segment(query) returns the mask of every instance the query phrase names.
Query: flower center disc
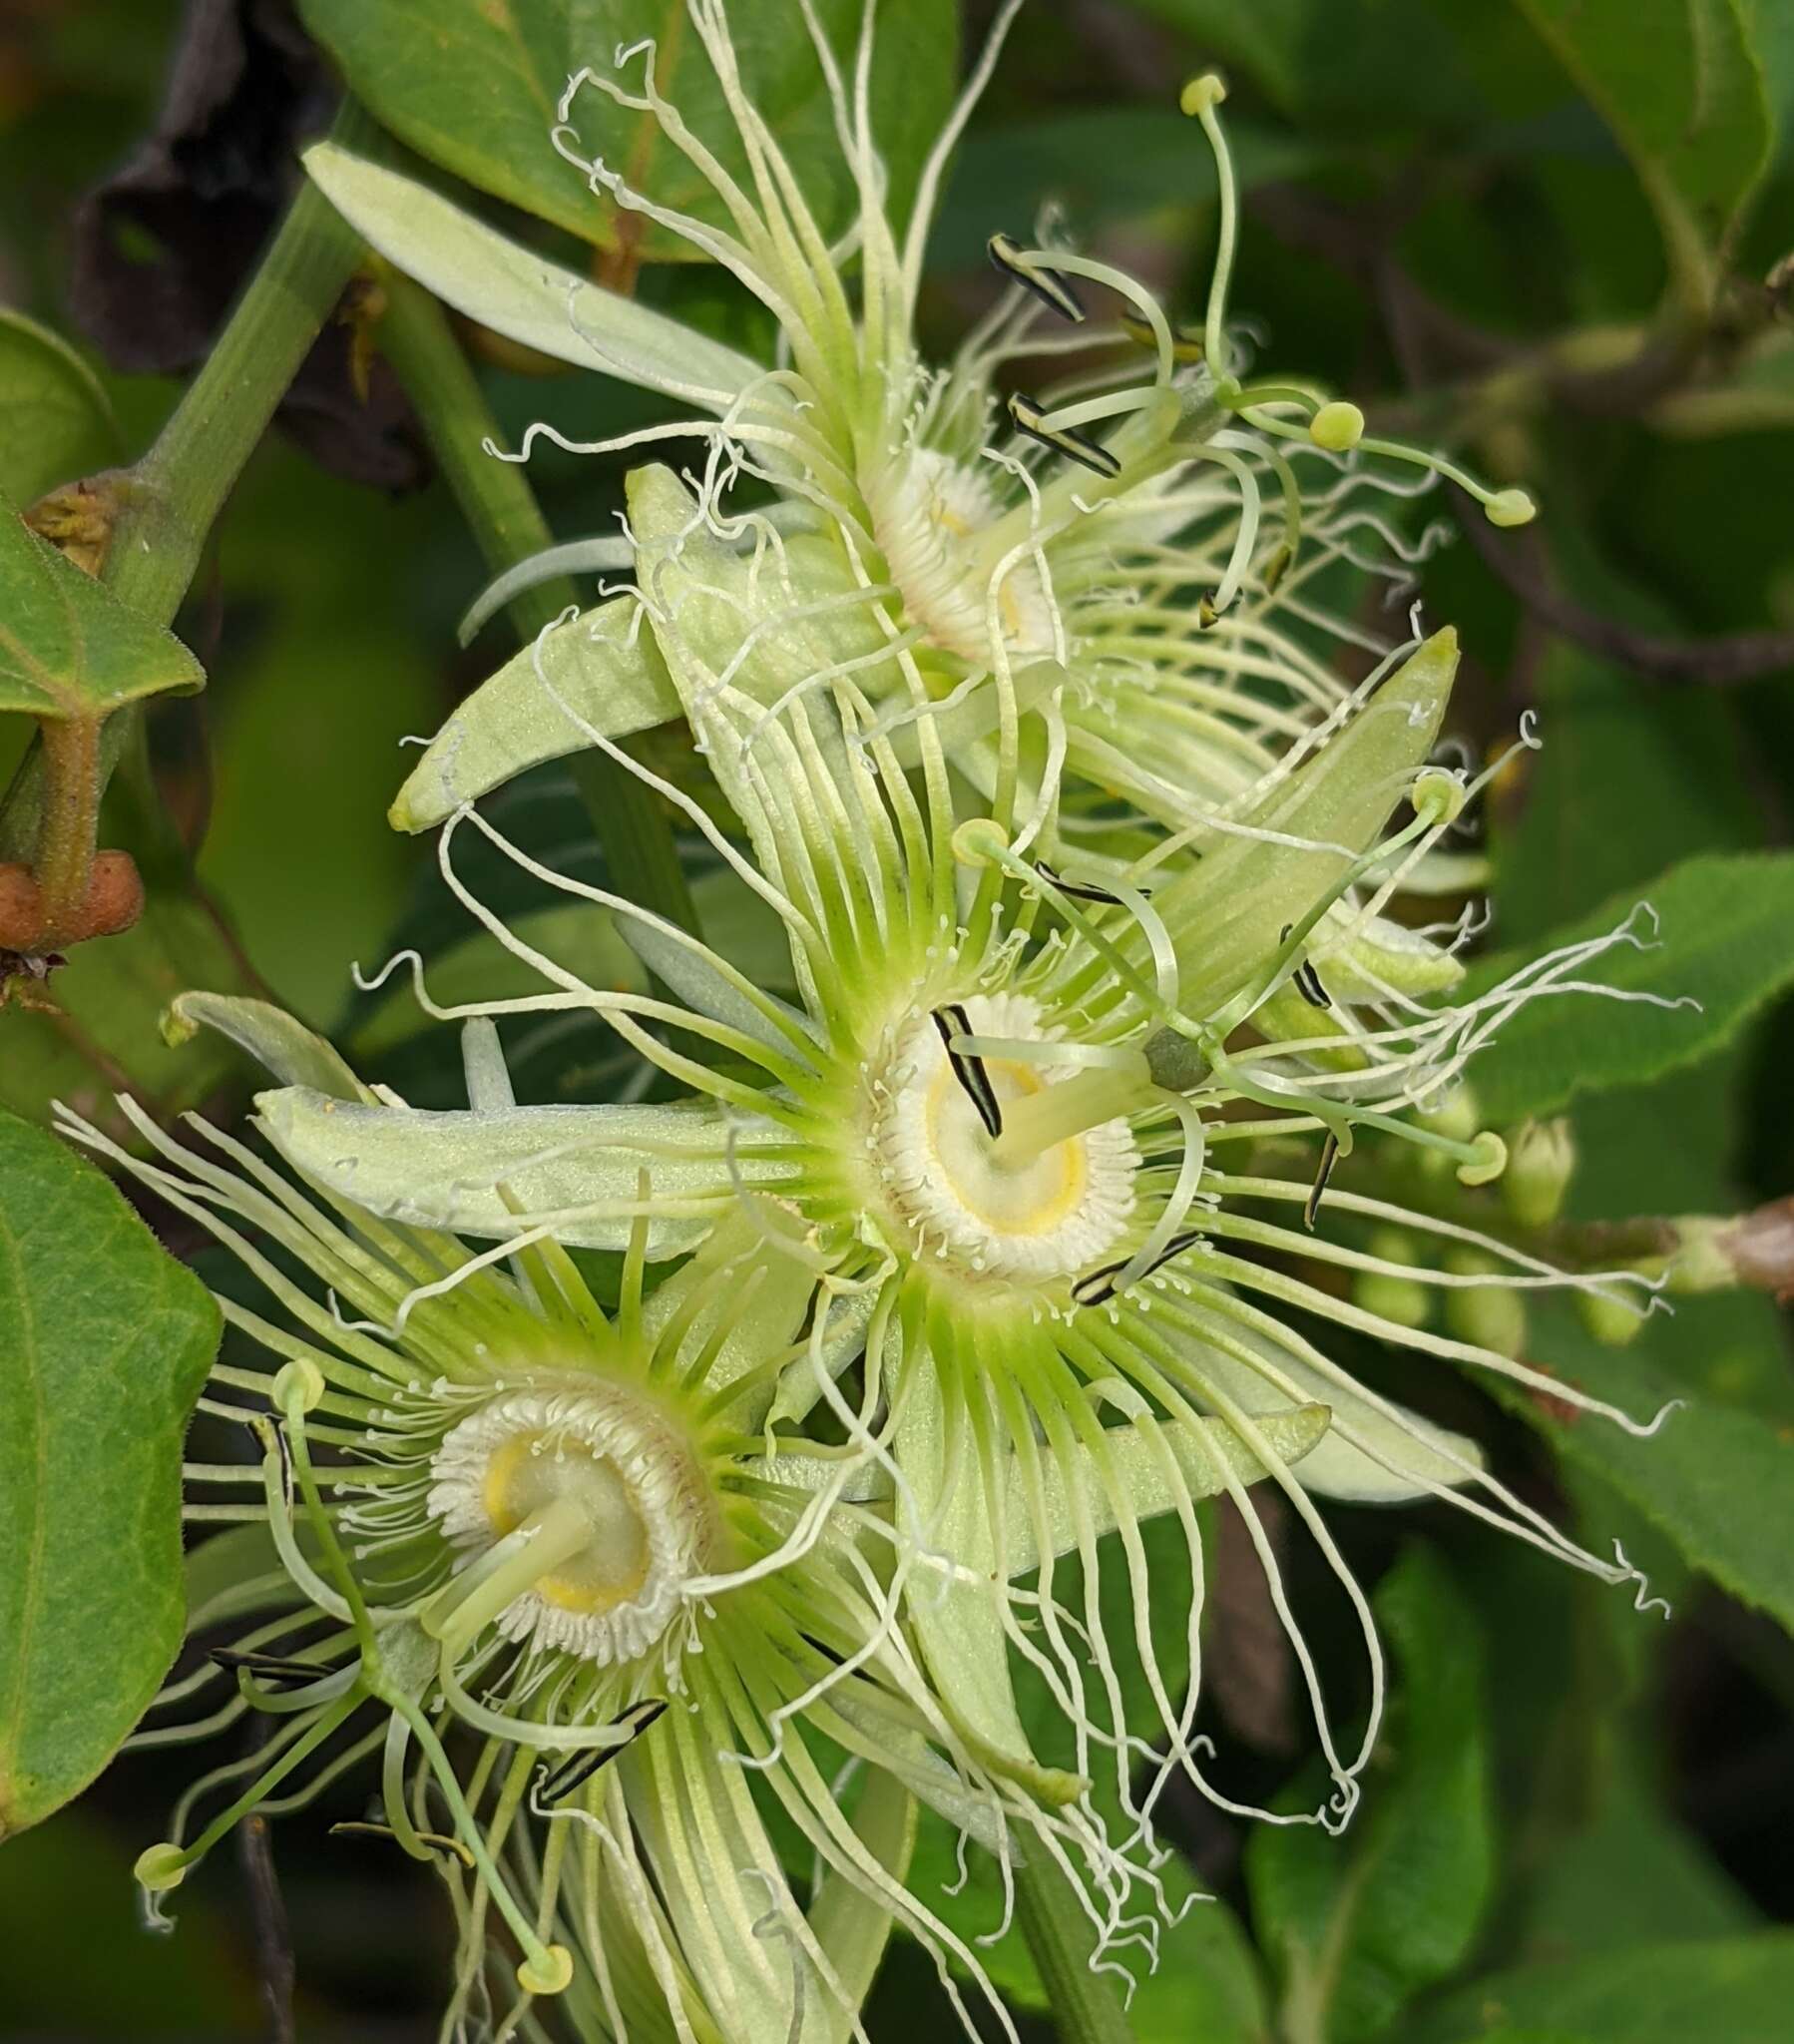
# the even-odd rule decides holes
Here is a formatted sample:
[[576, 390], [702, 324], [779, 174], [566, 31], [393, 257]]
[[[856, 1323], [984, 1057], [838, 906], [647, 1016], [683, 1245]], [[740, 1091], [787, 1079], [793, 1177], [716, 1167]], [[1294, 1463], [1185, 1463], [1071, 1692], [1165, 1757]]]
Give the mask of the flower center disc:
[[714, 1527], [710, 1494], [689, 1446], [661, 1412], [626, 1385], [573, 1378], [564, 1388], [503, 1391], [451, 1428], [433, 1459], [428, 1510], [474, 1563], [528, 1522], [560, 1528], [553, 1554], [499, 1614], [496, 1623], [505, 1637], [565, 1649], [602, 1664], [634, 1658], [665, 1636], [679, 1608], [681, 1586], [703, 1568]]
[[[1001, 506], [989, 486], [975, 471], [932, 449], [915, 449], [893, 463], [872, 493], [871, 507], [877, 539], [909, 615], [935, 645], [979, 666], [989, 666], [991, 655], [989, 572], [978, 536], [1000, 516]], [[1055, 646], [1053, 607], [1037, 565], [1027, 559], [1010, 564], [997, 591], [997, 622], [1003, 639], [1013, 652], [1030, 656], [1051, 654]]]
[[[1119, 1119], [1079, 1133], [1020, 1163], [1000, 1162], [974, 1101], [956, 1076], [932, 1013], [912, 1015], [898, 1030], [872, 1140], [890, 1203], [918, 1249], [980, 1274], [1014, 1280], [1074, 1276], [1101, 1258], [1124, 1230], [1132, 1207], [1138, 1153], [1124, 1121]], [[1050, 1041], [1038, 1003], [1023, 995], [974, 996], [962, 1003], [973, 1034], [1031, 1041]], [[987, 1056], [982, 1068], [999, 1108], [1042, 1092], [1070, 1069]]]
[[596, 1615], [626, 1602], [642, 1589], [650, 1570], [650, 1543], [634, 1492], [615, 1465], [581, 1440], [555, 1439], [547, 1432], [515, 1434], [492, 1454], [481, 1491], [493, 1532], [502, 1537], [536, 1512], [569, 1498], [585, 1512], [592, 1526], [591, 1542], [535, 1584], [535, 1594], [562, 1609]]

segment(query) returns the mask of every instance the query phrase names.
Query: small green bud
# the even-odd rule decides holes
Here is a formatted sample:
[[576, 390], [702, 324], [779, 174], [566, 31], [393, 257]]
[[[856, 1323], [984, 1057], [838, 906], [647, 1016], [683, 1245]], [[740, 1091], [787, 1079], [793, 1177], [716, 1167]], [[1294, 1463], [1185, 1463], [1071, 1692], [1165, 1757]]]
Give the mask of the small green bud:
[[1577, 1160], [1570, 1121], [1561, 1118], [1543, 1122], [1528, 1121], [1514, 1133], [1508, 1170], [1502, 1182], [1502, 1199], [1512, 1219], [1529, 1229], [1543, 1229], [1558, 1219]]
[[1417, 776], [1410, 792], [1410, 800], [1416, 814], [1435, 827], [1454, 821], [1462, 811], [1468, 798], [1467, 785], [1454, 774], [1442, 768], [1428, 767]]
[[[1353, 1278], [1353, 1300], [1365, 1311], [1404, 1327], [1419, 1328], [1427, 1323], [1432, 1309], [1432, 1295], [1423, 1283], [1386, 1273], [1360, 1272]], [[1414, 1266], [1421, 1261], [1412, 1238], [1402, 1231], [1385, 1227], [1374, 1232], [1367, 1245], [1368, 1253], [1379, 1261]]]
[[981, 867], [997, 863], [1008, 848], [1008, 837], [994, 818], [981, 817], [971, 819], [959, 825], [953, 833], [952, 848], [956, 860], [968, 866]]
[[1618, 1347], [1626, 1345], [1636, 1338], [1644, 1323], [1643, 1313], [1615, 1299], [1587, 1291], [1577, 1293], [1576, 1309], [1583, 1326], [1593, 1339], [1605, 1346]]
[[[1469, 1143], [1481, 1128], [1480, 1112], [1474, 1094], [1467, 1085], [1461, 1083], [1454, 1091], [1418, 1116], [1419, 1126], [1454, 1143]], [[1422, 1147], [1417, 1153], [1415, 1161], [1422, 1176], [1435, 1183], [1444, 1183], [1456, 1169], [1455, 1161], [1448, 1151]]]
[[1537, 506], [1528, 492], [1519, 488], [1508, 488], [1496, 493], [1488, 499], [1485, 505], [1486, 516], [1491, 524], [1504, 528], [1521, 527], [1533, 521], [1537, 514]]
[[1434, 1106], [1427, 1107], [1420, 1118], [1426, 1128], [1453, 1141], [1468, 1142], [1477, 1135], [1482, 1126], [1480, 1106], [1471, 1087], [1463, 1082]]
[[1335, 400], [1324, 405], [1317, 411], [1310, 423], [1310, 437], [1317, 446], [1332, 452], [1345, 452], [1356, 446], [1363, 434], [1366, 422], [1363, 412], [1357, 405], [1345, 400]]
[[[1498, 1283], [1450, 1288], [1445, 1295], [1445, 1311], [1448, 1328], [1457, 1338], [1511, 1358], [1519, 1358], [1527, 1348], [1528, 1316], [1525, 1302], [1518, 1291]], [[1491, 1260], [1474, 1252], [1459, 1253], [1449, 1260], [1449, 1268], [1463, 1276], [1492, 1273], [1498, 1268]]]
[[1670, 1287], [1677, 1292], [1692, 1293], [1730, 1288], [1738, 1284], [1738, 1273], [1726, 1240], [1736, 1225], [1733, 1217], [1683, 1216], [1674, 1223], [1678, 1246], [1669, 1266]]

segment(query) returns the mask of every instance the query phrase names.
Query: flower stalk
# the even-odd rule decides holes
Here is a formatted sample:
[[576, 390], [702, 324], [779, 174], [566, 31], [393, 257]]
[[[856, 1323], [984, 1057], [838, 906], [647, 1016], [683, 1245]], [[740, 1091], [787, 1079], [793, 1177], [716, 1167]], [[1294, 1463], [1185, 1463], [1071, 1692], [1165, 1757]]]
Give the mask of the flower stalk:
[[1031, 1851], [1016, 1871], [1016, 1917], [1044, 1986], [1055, 2027], [1064, 2044], [1130, 2044], [1132, 2032], [1114, 1988], [1092, 1964], [1097, 1944], [1077, 1892], [1058, 1865], [1041, 1853]]

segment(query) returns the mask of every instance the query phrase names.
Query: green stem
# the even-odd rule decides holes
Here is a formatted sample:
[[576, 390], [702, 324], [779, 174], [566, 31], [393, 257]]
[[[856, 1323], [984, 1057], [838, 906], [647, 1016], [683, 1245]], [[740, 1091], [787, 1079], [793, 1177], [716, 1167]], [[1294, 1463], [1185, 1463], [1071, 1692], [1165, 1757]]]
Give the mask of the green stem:
[[[432, 451], [490, 568], [500, 571], [552, 545], [552, 536], [521, 466], [486, 455], [483, 443], [500, 435], [481, 386], [437, 299], [413, 281], [393, 271], [384, 277], [387, 305], [380, 329], [382, 347], [420, 416]], [[615, 760], [590, 751], [573, 759], [573, 769], [618, 890], [689, 930], [697, 926], [669, 822], [649, 790]], [[563, 577], [520, 590], [506, 606], [525, 643], [578, 601], [570, 583]]]
[[[360, 241], [317, 189], [304, 184], [214, 347], [150, 450], [128, 474], [100, 578], [135, 609], [162, 624], [171, 623], [195, 574], [210, 529], [284, 393], [360, 259]], [[352, 100], [344, 100], [329, 138], [341, 147], [365, 152], [372, 124]]]
[[[104, 480], [116, 508], [99, 578], [136, 610], [163, 626], [171, 624], [192, 580], [212, 524], [361, 256], [357, 237], [309, 182], [295, 200], [208, 357], [150, 449], [133, 467]], [[46, 824], [46, 762], [41, 744], [34, 744], [0, 806], [0, 859], [34, 857]], [[96, 794], [103, 789], [142, 720], [142, 707], [133, 704], [107, 720], [99, 740]], [[353, 102], [345, 100], [330, 134], [342, 147], [365, 149], [372, 124]]]
[[1064, 1871], [1038, 1846], [1016, 1868], [1016, 1915], [1047, 1993], [1054, 2024], [1064, 2044], [1131, 2044], [1131, 2031], [1112, 1980], [1090, 1969], [1096, 1943], [1095, 1931]]

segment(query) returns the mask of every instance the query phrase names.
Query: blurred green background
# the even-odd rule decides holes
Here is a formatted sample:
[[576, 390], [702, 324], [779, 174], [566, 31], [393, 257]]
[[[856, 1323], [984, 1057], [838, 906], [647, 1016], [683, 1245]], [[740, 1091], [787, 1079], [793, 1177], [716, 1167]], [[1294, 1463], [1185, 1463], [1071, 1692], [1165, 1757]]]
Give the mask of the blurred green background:
[[[1248, 197], [1236, 301], [1270, 358], [1354, 397], [1378, 428], [1465, 448], [1500, 481], [1525, 480], [1546, 513], [1534, 535], [1492, 547], [1440, 496], [1421, 508], [1446, 538], [1417, 571], [1427, 616], [1460, 624], [1468, 652], [1455, 723], [1479, 754], [1536, 708], [1546, 745], [1499, 786], [1490, 820], [1492, 947], [1526, 944], [1703, 852], [1786, 846], [1794, 800], [1794, 6], [1788, 0], [1042, 0], [1026, 14], [972, 127], [941, 220], [926, 312], [940, 347], [988, 300], [982, 245], [1062, 202], [1071, 228], [1162, 289], [1185, 317], [1196, 308], [1213, 225], [1212, 177], [1175, 87], [1217, 61]], [[1794, 1959], [1794, 1556], [1767, 1583], [1676, 1532], [1688, 1517], [1724, 1529], [1722, 1468], [1703, 1493], [1659, 1511], [1652, 1485], [1702, 1491], [1683, 1463], [1605, 1457], [1572, 1427], [1552, 1451], [1521, 1421], [1482, 1403], [1475, 1423], [1529, 1501], [1616, 1535], [1676, 1607], [1668, 1625], [1448, 1513], [1339, 1512], [1340, 1538], [1365, 1580], [1386, 1580], [1391, 1627], [1412, 1689], [1362, 1821], [1318, 1877], [1311, 1861], [1258, 1848], [1192, 1797], [1170, 1810], [1170, 1829], [1220, 1898], [1171, 1940], [1135, 2005], [1137, 2035], [1166, 2044], [1710, 2039], [1745, 2044], [1787, 2037]], [[64, 1016], [0, 1014], [0, 1103], [40, 1118], [52, 1095], [92, 1108], [119, 1084], [170, 1112], [204, 1101], [229, 1109], [242, 1079], [206, 1048], [165, 1052], [153, 1030], [164, 1000], [189, 982], [261, 986], [428, 1102], [440, 1070], [403, 1001], [357, 998], [350, 962], [445, 929], [427, 848], [387, 827], [383, 810], [404, 770], [400, 740], [435, 728], [508, 651], [501, 629], [457, 649], [455, 622], [484, 579], [446, 492], [377, 368], [364, 403], [337, 328], [308, 373], [308, 403], [268, 437], [224, 514], [179, 626], [210, 671], [204, 696], [157, 712], [160, 783], [179, 840], [146, 857], [154, 909], [138, 932], [88, 949], [58, 982]], [[0, 5], [0, 299], [72, 339], [103, 384], [114, 424], [68, 458], [80, 470], [132, 457], [150, 438], [326, 118], [333, 87], [283, 0], [6, 0]], [[0, 1852], [0, 2036], [226, 2039], [267, 2035], [242, 1877], [226, 1851], [181, 1890], [180, 1931], [158, 1940], [138, 1928], [128, 1871], [189, 1766], [179, 1750], [128, 1757], [87, 1797]], [[1578, 1218], [1735, 1211], [1794, 1192], [1794, 1007], [1769, 1001], [1717, 1056], [1576, 1102]], [[308, 2039], [428, 2038], [450, 1937], [427, 1875], [368, 1840], [330, 1840], [311, 1816], [276, 1831], [300, 1983], [298, 2035]], [[1786, 1328], [1769, 1298], [1742, 1293], [1655, 1318], [1626, 1365], [1794, 1439]], [[1291, 1670], [1223, 1532], [1203, 1723], [1273, 1791], [1296, 1765]], [[598, 380], [480, 371], [513, 434], [537, 415], [577, 432], [634, 423], [633, 399]], [[621, 467], [553, 455], [531, 470], [558, 536], [610, 529]], [[867, 2019], [874, 2038], [942, 2019], [945, 2000], [912, 1949], [893, 1958]], [[534, 841], [576, 864], [593, 852], [565, 775], [538, 774], [517, 801]], [[536, 1096], [593, 1097], [603, 1040], [523, 1045]], [[0, 404], [0, 481], [17, 498], [67, 475], [35, 474], [28, 422]], [[1567, 1317], [1538, 1316], [1531, 1353], [1566, 1369], [1615, 1368]], [[645, 272], [642, 290], [693, 312], [720, 288], [702, 273]], [[1316, 1921], [1331, 1971], [1305, 1999], [1299, 1972]], [[1021, 2003], [1033, 1992], [1013, 1937], [997, 1956]], [[1765, 988], [1794, 977], [1794, 930]], [[0, 773], [24, 733], [0, 719]]]

